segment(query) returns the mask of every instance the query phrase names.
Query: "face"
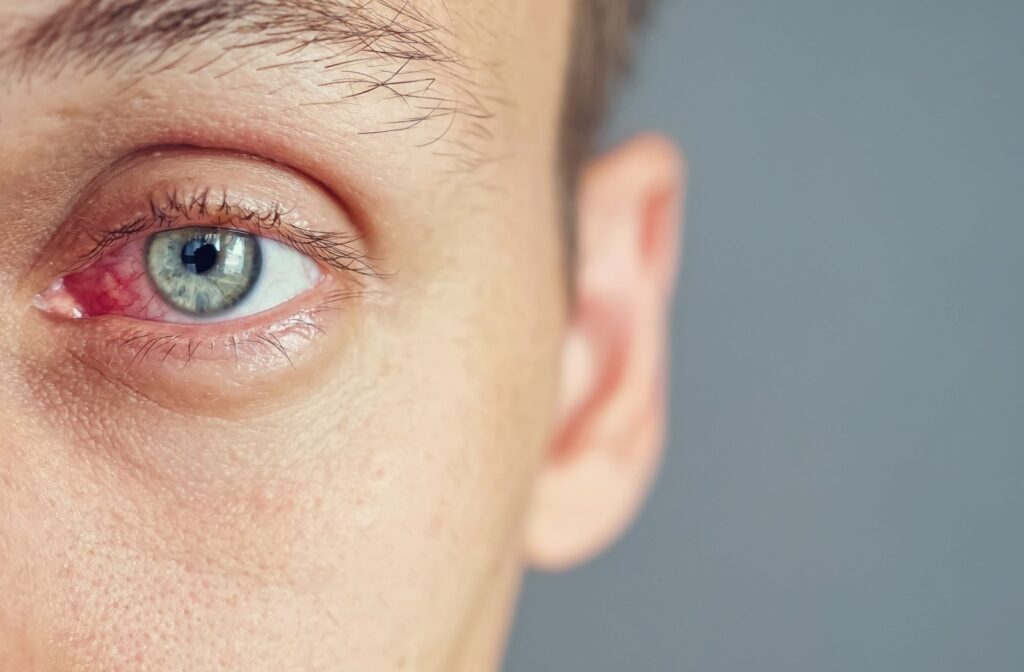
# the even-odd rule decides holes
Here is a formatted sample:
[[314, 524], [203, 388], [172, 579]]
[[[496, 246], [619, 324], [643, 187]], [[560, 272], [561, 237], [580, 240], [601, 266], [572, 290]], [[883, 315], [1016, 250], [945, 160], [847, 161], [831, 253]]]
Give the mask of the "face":
[[[485, 670], [497, 666], [521, 573], [527, 563], [562, 565], [605, 543], [635, 507], [656, 453], [661, 359], [657, 353], [634, 384], [604, 376], [639, 350], [660, 351], [641, 332], [659, 333], [673, 256], [644, 250], [629, 252], [642, 277], [620, 281], [634, 290], [613, 306], [600, 281], [615, 209], [629, 242], [665, 230], [655, 248], [672, 245], [677, 176], [667, 150], [644, 144], [595, 167], [589, 181], [601, 195], [586, 196], [578, 281], [567, 280], [558, 158], [562, 81], [569, 50], [570, 3], [419, 0], [413, 3], [320, 0], [132, 3], [1, 0], [0, 215], [9, 251], [0, 262], [0, 670]], [[622, 494], [590, 464], [603, 451], [623, 398], [650, 417], [637, 458], [620, 456]], [[579, 507], [608, 500], [592, 533], [577, 533]], [[631, 200], [603, 188], [636, 174]], [[661, 166], [659, 182], [626, 160]], [[669, 193], [665, 212], [651, 209]]]

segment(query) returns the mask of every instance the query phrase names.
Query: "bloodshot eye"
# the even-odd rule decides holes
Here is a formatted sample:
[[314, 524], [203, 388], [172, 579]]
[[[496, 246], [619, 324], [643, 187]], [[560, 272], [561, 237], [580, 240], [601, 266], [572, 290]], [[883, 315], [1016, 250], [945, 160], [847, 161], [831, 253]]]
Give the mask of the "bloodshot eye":
[[105, 254], [85, 269], [64, 277], [37, 299], [37, 305], [48, 311], [81, 318], [117, 315], [144, 320], [190, 324], [231, 321], [268, 311], [316, 287], [324, 277], [317, 263], [291, 246], [246, 232], [214, 227], [189, 227], [160, 231], [144, 239], [134, 240], [113, 252]]

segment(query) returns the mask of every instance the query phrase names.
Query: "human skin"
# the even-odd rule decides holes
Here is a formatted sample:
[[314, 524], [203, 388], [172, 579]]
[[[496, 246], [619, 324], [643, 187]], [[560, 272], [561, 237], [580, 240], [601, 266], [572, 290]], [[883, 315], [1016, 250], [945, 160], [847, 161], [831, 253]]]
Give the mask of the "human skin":
[[[267, 671], [497, 670], [524, 568], [560, 568], [582, 561], [610, 542], [635, 513], [656, 467], [664, 418], [665, 325], [678, 250], [681, 167], [671, 146], [650, 136], [626, 145], [586, 169], [579, 194], [578, 251], [566, 251], [557, 142], [572, 9], [567, 3], [418, 0], [413, 17], [379, 1], [366, 6], [379, 26], [431, 25], [436, 59], [411, 59], [390, 48], [352, 56], [353, 43], [311, 44], [304, 30], [271, 44], [226, 30], [160, 53], [155, 46], [114, 63], [51, 53], [37, 59], [0, 54], [0, 215], [8, 251], [0, 260], [0, 671]], [[158, 321], [166, 312], [75, 315], [75, 296], [52, 292], [56, 282], [133, 245], [127, 238], [97, 251], [95, 240], [171, 195], [194, 203], [200, 193], [241, 203], [214, 213], [187, 208], [177, 225], [238, 226], [232, 217], [273, 204], [300, 229], [346, 244], [347, 267], [324, 265], [324, 283], [273, 309], [229, 321], [185, 324]], [[0, 1], [0, 42], [12, 50], [28, 29], [64, 3]]]

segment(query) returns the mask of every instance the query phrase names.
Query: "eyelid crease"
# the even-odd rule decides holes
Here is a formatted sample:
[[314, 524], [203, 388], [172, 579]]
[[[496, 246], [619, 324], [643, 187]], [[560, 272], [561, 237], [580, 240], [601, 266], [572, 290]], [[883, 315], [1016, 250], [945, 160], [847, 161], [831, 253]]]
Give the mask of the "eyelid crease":
[[379, 279], [385, 277], [375, 269], [366, 253], [355, 246], [362, 236], [350, 233], [315, 231], [296, 226], [287, 221], [290, 212], [275, 202], [263, 208], [240, 202], [232, 202], [226, 190], [213, 195], [210, 189], [202, 189], [184, 197], [177, 191], [149, 196], [148, 212], [137, 216], [127, 223], [101, 234], [91, 236], [95, 246], [77, 261], [69, 272], [79, 271], [93, 264], [110, 250], [147, 231], [158, 231], [190, 226], [226, 226], [247, 231], [255, 235], [269, 234], [331, 269]]

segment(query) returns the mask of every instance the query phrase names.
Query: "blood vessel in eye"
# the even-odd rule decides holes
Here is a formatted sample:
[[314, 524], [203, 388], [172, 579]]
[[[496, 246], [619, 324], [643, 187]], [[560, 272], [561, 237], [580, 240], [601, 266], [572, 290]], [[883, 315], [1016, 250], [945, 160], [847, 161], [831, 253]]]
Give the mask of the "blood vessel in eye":
[[141, 259], [126, 258], [127, 255], [115, 254], [109, 258], [101, 259], [87, 269], [67, 276], [64, 280], [64, 287], [78, 302], [86, 316], [93, 317], [109, 314], [136, 314], [145, 313], [154, 296]]

